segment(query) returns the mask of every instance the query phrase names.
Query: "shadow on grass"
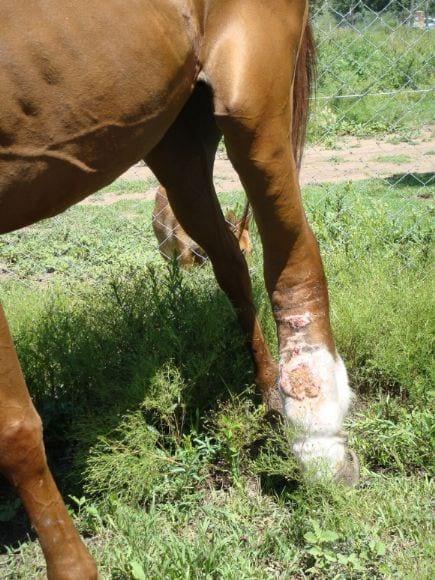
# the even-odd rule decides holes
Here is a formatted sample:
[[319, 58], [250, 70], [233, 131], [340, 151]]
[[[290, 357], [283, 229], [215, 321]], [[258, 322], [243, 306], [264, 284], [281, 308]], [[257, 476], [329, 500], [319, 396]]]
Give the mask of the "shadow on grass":
[[[174, 267], [166, 271], [123, 271], [104, 286], [80, 287], [55, 293], [37, 314], [28, 312], [15, 338], [29, 388], [43, 420], [47, 455], [58, 484], [64, 497], [82, 494], [83, 471], [89, 451], [100, 439], [109, 435], [118, 427], [126, 413], [141, 409], [147, 422], [161, 432], [165, 427], [163, 416], [170, 404], [184, 432], [201, 429], [204, 413], [231, 394], [239, 392], [253, 381], [252, 366], [233, 310], [210, 276], [203, 272], [190, 278]], [[11, 520], [0, 524], [0, 541], [10, 545], [25, 540], [30, 529], [19, 507], [12, 527]], [[14, 496], [6, 491], [8, 503]], [[204, 282], [198, 287], [198, 277]]]
[[263, 494], [269, 495], [273, 497], [284, 494], [291, 494], [300, 487], [300, 481], [296, 479], [292, 479], [280, 474], [276, 474], [260, 473], [259, 477], [260, 481], [260, 486]]
[[387, 178], [385, 178], [385, 182], [392, 186], [399, 187], [416, 187], [420, 188], [424, 186], [430, 186], [435, 184], [435, 173], [431, 172], [426, 173], [403, 173], [395, 174]]
[[0, 523], [0, 555], [5, 553], [10, 549], [18, 548], [20, 544], [26, 541], [36, 539], [36, 533], [32, 528], [24, 508], [20, 503], [13, 491], [8, 484], [7, 481], [0, 475], [0, 504], [2, 513]]

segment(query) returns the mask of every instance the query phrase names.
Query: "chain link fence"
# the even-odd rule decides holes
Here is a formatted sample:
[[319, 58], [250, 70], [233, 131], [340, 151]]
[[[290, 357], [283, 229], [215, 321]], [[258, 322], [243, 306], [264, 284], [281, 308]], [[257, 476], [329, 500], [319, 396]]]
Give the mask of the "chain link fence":
[[[412, 188], [412, 198], [429, 199], [433, 194], [435, 147], [433, 136], [435, 110], [434, 99], [435, 81], [435, 0], [313, 0], [311, 4], [311, 16], [318, 52], [317, 88], [312, 100], [308, 139], [301, 176], [302, 185], [355, 183], [364, 180], [381, 180], [391, 191], [398, 192], [405, 188]], [[174, 219], [168, 206], [157, 203], [154, 211], [153, 224], [161, 253], [170, 260], [175, 252], [183, 265], [204, 262], [205, 253], [188, 238]], [[234, 213], [228, 214], [228, 224], [239, 237], [243, 237], [243, 198], [239, 196], [236, 220]], [[217, 167], [217, 180], [224, 164], [230, 165], [221, 147]], [[407, 212], [407, 206], [405, 194], [396, 212]], [[229, 180], [228, 188], [242, 189], [235, 177]]]
[[[312, 15], [319, 55], [318, 90], [314, 103], [314, 114], [310, 130], [312, 142], [333, 147], [339, 138], [354, 137], [355, 141], [372, 137], [378, 140], [378, 149], [387, 153], [395, 148], [387, 146], [430, 138], [435, 112], [434, 106], [435, 2], [413, 0], [318, 0], [313, 2]], [[427, 181], [423, 178], [420, 185], [427, 185]], [[419, 159], [409, 159], [411, 164]], [[380, 146], [382, 139], [387, 145]], [[379, 176], [374, 170], [373, 177]]]

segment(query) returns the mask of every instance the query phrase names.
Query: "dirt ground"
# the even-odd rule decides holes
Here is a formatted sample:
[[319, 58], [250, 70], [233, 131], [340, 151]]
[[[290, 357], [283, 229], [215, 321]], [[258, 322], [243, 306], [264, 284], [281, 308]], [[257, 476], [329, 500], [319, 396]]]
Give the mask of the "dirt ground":
[[[400, 141], [393, 139], [356, 138], [352, 137], [342, 138], [332, 149], [319, 145], [306, 147], [301, 172], [301, 185], [363, 180], [371, 178], [385, 178], [391, 176], [411, 173], [415, 175], [434, 172], [435, 168], [435, 126], [424, 130], [419, 138], [408, 141]], [[130, 168], [120, 178], [131, 181], [144, 180], [144, 192], [111, 192], [110, 188], [103, 193], [85, 199], [81, 204], [109, 205], [125, 198], [132, 200], [149, 200], [154, 198], [156, 181], [150, 169], [142, 162]], [[214, 181], [217, 193], [229, 192], [243, 189], [239, 179], [224, 151], [219, 151], [215, 162]]]
[[[398, 142], [394, 139], [357, 138], [353, 137], [342, 138], [333, 149], [318, 145], [306, 147], [301, 174], [302, 185], [330, 182], [335, 183], [373, 178], [379, 178], [408, 173], [419, 174], [433, 172], [435, 168], [435, 126], [425, 130], [418, 139]], [[225, 153], [220, 151], [216, 159], [214, 176], [217, 193], [242, 189], [239, 179]], [[151, 199], [154, 193], [153, 173], [141, 162], [130, 169], [121, 177], [128, 180], [144, 180], [144, 191], [140, 193], [127, 193], [128, 199]], [[119, 191], [113, 195], [110, 191], [101, 196], [89, 198], [82, 203], [109, 204], [120, 199]]]

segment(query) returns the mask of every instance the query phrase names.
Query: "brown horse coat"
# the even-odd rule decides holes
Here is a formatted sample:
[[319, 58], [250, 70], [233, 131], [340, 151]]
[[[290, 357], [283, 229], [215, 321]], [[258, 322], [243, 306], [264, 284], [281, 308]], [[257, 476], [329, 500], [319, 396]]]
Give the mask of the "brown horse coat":
[[0, 4], [0, 233], [13, 230], [58, 213], [110, 182], [148, 152], [161, 138], [178, 114], [191, 93], [199, 73], [195, 47], [199, 38], [192, 5], [188, 2], [137, 0], [106, 0], [84, 1], [34, 0], [3, 0]]

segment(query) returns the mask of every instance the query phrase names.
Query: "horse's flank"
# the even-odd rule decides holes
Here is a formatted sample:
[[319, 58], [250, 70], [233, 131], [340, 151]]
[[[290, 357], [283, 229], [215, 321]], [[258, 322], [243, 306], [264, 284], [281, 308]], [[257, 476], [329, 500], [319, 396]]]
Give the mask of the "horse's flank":
[[[106, 0], [101, 11], [101, 3], [82, 0], [62, 3], [61, 10], [57, 0], [36, 1], [31, 3], [2, 0], [0, 8], [0, 233], [16, 229], [60, 212], [110, 182], [149, 151], [160, 139], [179, 112], [191, 93], [197, 74], [197, 57], [191, 27], [186, 28], [182, 11], [174, 8], [174, 2], [162, 0], [157, 11], [153, 2], [131, 2], [129, 11], [118, 0]], [[143, 31], [151, 27], [155, 31], [151, 36]], [[50, 187], [54, 180], [57, 188]]]

